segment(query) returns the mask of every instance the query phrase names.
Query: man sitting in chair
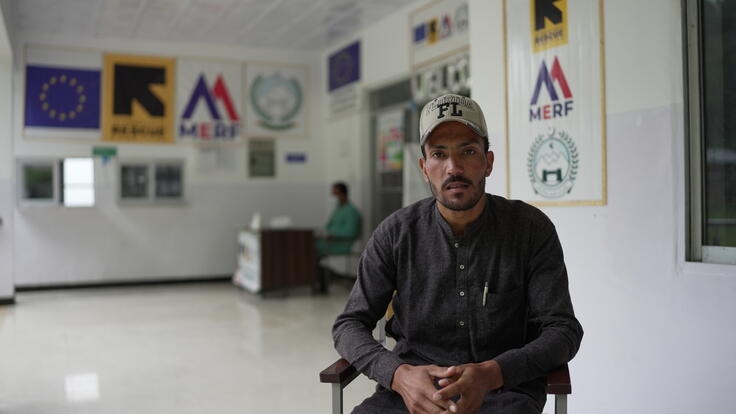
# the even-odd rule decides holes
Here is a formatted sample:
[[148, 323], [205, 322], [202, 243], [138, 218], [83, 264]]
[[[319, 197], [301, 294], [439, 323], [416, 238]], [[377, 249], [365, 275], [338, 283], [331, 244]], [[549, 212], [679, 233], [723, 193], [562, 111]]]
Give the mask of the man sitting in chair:
[[[360, 213], [349, 200], [348, 195], [348, 186], [343, 182], [335, 182], [332, 186], [332, 195], [336, 197], [337, 201], [337, 205], [331, 214], [323, 234], [318, 235], [316, 242], [316, 248], [318, 255], [318, 262], [326, 256], [333, 255], [340, 255], [349, 254], [355, 241], [360, 235], [362, 224], [362, 218]], [[318, 265], [318, 276], [319, 290], [326, 293], [327, 287], [326, 275], [327, 270]]]
[[332, 186], [332, 194], [337, 200], [337, 205], [331, 214], [322, 237], [316, 241], [317, 250], [320, 256], [339, 254], [346, 254], [350, 253], [353, 244], [360, 234], [362, 218], [360, 213], [349, 200], [348, 195], [348, 186], [343, 182], [335, 182]]
[[[487, 129], [482, 111], [474, 100], [449, 93], [430, 102], [422, 110], [420, 120], [420, 142], [423, 157], [418, 162], [433, 196], [397, 211], [380, 224], [366, 245], [359, 264], [358, 277], [343, 313], [338, 316], [332, 331], [338, 354], [380, 385], [375, 393], [354, 409], [353, 413], [540, 413], [546, 401], [544, 375], [572, 359], [579, 347], [584, 331], [574, 315], [562, 249], [553, 224], [540, 210], [527, 204], [485, 193], [485, 181], [492, 171], [494, 155], [489, 149]], [[372, 331], [392, 301], [394, 313], [385, 330], [398, 342], [393, 350], [386, 349], [373, 338]]]

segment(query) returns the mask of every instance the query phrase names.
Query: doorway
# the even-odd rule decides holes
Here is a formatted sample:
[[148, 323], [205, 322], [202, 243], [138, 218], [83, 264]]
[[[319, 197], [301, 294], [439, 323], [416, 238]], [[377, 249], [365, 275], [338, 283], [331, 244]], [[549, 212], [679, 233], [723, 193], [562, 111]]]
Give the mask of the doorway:
[[419, 173], [416, 155], [419, 151], [418, 138], [418, 110], [412, 98], [411, 80], [407, 78], [369, 92], [371, 161], [370, 166], [372, 210], [370, 221], [371, 230], [392, 213], [429, 193]]

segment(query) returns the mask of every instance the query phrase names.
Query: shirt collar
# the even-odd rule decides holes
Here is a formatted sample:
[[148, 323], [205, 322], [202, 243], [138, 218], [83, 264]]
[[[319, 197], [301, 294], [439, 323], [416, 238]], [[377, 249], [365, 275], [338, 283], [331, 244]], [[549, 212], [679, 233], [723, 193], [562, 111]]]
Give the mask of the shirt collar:
[[445, 236], [452, 240], [460, 240], [475, 236], [485, 225], [489, 220], [492, 213], [492, 209], [490, 205], [492, 201], [490, 194], [484, 193], [483, 196], [486, 197], [486, 201], [483, 212], [481, 214], [476, 220], [467, 226], [463, 235], [461, 236], [455, 236], [450, 225], [441, 214], [438, 208], [436, 198], [432, 204], [433, 214], [441, 229]]

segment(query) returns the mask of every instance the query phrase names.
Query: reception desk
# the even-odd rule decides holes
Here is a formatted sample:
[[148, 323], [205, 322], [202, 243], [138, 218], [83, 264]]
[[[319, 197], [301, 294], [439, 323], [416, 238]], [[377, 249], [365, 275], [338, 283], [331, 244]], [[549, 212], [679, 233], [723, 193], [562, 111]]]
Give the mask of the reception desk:
[[238, 238], [239, 249], [238, 266], [233, 278], [235, 284], [255, 293], [314, 285], [316, 274], [316, 255], [313, 231], [309, 229], [272, 229], [252, 230], [248, 229], [239, 231]]

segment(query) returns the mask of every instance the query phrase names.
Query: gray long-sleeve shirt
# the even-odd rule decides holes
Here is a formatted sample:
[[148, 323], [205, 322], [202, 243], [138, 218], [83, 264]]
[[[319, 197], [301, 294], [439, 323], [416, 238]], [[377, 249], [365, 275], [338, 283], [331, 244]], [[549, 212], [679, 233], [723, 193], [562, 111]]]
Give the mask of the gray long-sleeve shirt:
[[[543, 406], [545, 400], [544, 375], [572, 359], [579, 347], [584, 332], [573, 312], [562, 250], [553, 224], [541, 211], [525, 203], [486, 194], [486, 207], [480, 217], [468, 226], [462, 236], [455, 236], [437, 208], [435, 198], [427, 198], [394, 213], [380, 224], [368, 242], [359, 263], [358, 276], [344, 311], [334, 323], [333, 336], [337, 352], [360, 371], [389, 390], [396, 367], [404, 363], [415, 365], [434, 364], [445, 366], [494, 360], [501, 366], [506, 389], [513, 389], [531, 395]], [[371, 333], [379, 319], [383, 317], [392, 297], [395, 314], [387, 326], [387, 332], [398, 341], [391, 352], [375, 341]], [[483, 300], [485, 283], [489, 286], [484, 307]]]

